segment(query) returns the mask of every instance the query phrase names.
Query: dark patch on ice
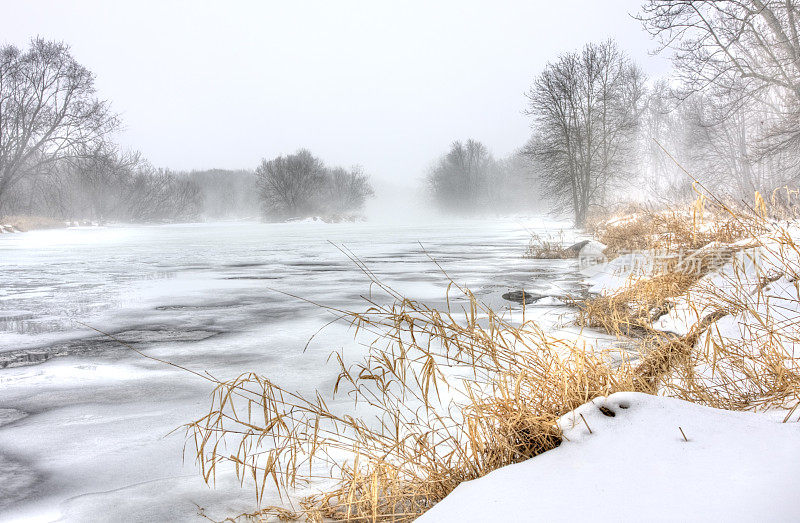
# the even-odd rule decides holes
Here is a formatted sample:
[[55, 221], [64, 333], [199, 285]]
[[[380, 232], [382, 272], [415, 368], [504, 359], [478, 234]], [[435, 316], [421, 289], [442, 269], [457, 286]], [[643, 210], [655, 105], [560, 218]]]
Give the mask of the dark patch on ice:
[[251, 304], [251, 302], [239, 301], [226, 302], [205, 304], [185, 305], [163, 305], [155, 307], [156, 310], [163, 311], [198, 311], [220, 309], [226, 309], [245, 306]]
[[277, 280], [282, 278], [279, 276], [230, 276], [223, 279], [230, 280]]
[[184, 342], [195, 342], [205, 340], [221, 333], [220, 331], [201, 329], [186, 330], [163, 328], [156, 329], [129, 329], [112, 333], [113, 338], [105, 336], [98, 336], [56, 344], [49, 347], [9, 351], [0, 353], [0, 369], [34, 365], [43, 363], [55, 357], [78, 355], [82, 356], [99, 354], [114, 350], [125, 349], [121, 343], [137, 346], [159, 343]]
[[216, 269], [219, 268], [211, 265], [184, 265], [180, 267], [180, 271], [188, 271], [209, 270]]
[[304, 310], [315, 306], [302, 303], [298, 306], [290, 306], [276, 307], [274, 306], [266, 307], [259, 311], [262, 323], [267, 322], [271, 323], [278, 320], [299, 319], [303, 316]]
[[6, 313], [0, 313], [0, 322], [7, 322], [14, 321], [29, 320], [34, 318], [33, 314], [26, 311], [18, 311], [20, 312]]
[[337, 268], [348, 269], [350, 268], [340, 264], [329, 262], [325, 262], [303, 261], [297, 261], [295, 262], [289, 262], [285, 264], [286, 266], [295, 267], [320, 268], [321, 269], [339, 267]]
[[168, 342], [191, 342], [202, 341], [218, 334], [218, 331], [206, 330], [201, 329], [193, 330], [165, 329], [130, 329], [113, 334], [114, 339], [128, 343], [145, 343]]
[[0, 368], [16, 367], [21, 366], [33, 365], [45, 362], [51, 358], [58, 355], [66, 355], [66, 351], [62, 354], [60, 350], [45, 349], [40, 350], [31, 350], [11, 351], [0, 354]]
[[0, 426], [7, 425], [24, 418], [28, 416], [28, 414], [20, 410], [12, 408], [0, 408]]
[[21, 500], [30, 496], [32, 492], [32, 488], [38, 481], [38, 475], [29, 467], [6, 456], [0, 454], [0, 509], [4, 509]]
[[[399, 275], [393, 278], [391, 278], [395, 281], [404, 282], [441, 282], [443, 278], [439, 275], [423, 274], [409, 274], [407, 275]], [[359, 280], [352, 280], [355, 281], [363, 281], [363, 279]]]
[[522, 304], [532, 304], [541, 299], [545, 297], [544, 295], [534, 294], [528, 291], [520, 290], [518, 291], [514, 291], [508, 292], [502, 295], [502, 298], [506, 300]]
[[340, 272], [348, 272], [351, 270], [345, 267], [327, 266], [318, 266], [320, 267], [315, 267], [309, 272], [317, 273]]

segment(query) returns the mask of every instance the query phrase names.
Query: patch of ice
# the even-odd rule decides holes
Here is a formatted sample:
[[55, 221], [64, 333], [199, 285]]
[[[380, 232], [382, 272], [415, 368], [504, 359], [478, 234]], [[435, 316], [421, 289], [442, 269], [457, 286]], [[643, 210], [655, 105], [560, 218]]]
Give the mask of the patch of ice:
[[14, 422], [27, 416], [27, 414], [17, 409], [9, 408], [0, 408], [0, 426], [6, 425]]

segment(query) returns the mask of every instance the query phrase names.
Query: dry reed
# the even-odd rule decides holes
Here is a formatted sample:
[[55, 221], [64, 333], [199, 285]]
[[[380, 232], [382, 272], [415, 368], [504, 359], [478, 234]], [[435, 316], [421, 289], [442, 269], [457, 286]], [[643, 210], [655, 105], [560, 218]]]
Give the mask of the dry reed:
[[[205, 479], [211, 483], [218, 465], [231, 464], [242, 480], [252, 480], [259, 503], [270, 485], [287, 495], [292, 488], [335, 477], [330, 490], [304, 498], [295, 516], [317, 521], [323, 519], [408, 521], [414, 519], [452, 491], [461, 482], [479, 477], [497, 468], [522, 461], [560, 445], [561, 437], [556, 421], [561, 416], [595, 397], [636, 388], [629, 364], [612, 365], [609, 358], [578, 343], [551, 338], [530, 322], [515, 326], [480, 303], [469, 290], [451, 283], [447, 296], [455, 294], [467, 303], [464, 312], [440, 311], [401, 296], [380, 281], [353, 257], [376, 286], [393, 297], [394, 303], [386, 305], [370, 300], [365, 313], [332, 310], [353, 325], [357, 336], [368, 336], [372, 341], [361, 362], [347, 366], [344, 355], [335, 353], [339, 376], [333, 393], [346, 394], [377, 420], [333, 412], [321, 395], [305, 398], [251, 372], [229, 381], [217, 382], [211, 412], [188, 426]], [[253, 517], [276, 513], [273, 507], [254, 513]], [[320, 478], [313, 472], [327, 468], [329, 473]]]
[[[697, 213], [674, 213], [629, 225], [624, 235], [620, 224], [605, 228], [605, 241], [617, 242], [613, 248], [692, 248], [691, 255], [701, 252], [698, 273], [680, 271], [680, 261], [666, 265], [662, 273], [613, 294], [582, 305], [581, 322], [640, 340], [642, 352], [637, 358], [614, 360], [606, 352], [588, 347], [581, 342], [552, 338], [531, 321], [516, 325], [479, 302], [469, 290], [452, 282], [447, 291], [448, 307], [441, 311], [405, 297], [383, 283], [350, 252], [346, 252], [374, 284], [393, 299], [388, 305], [368, 298], [365, 312], [328, 309], [353, 326], [356, 338], [369, 340], [362, 360], [348, 365], [344, 353], [333, 354], [339, 376], [332, 393], [350, 397], [361, 415], [340, 412], [328, 405], [323, 394], [305, 398], [260, 375], [249, 372], [229, 381], [215, 381], [212, 405], [207, 415], [186, 426], [205, 480], [212, 483], [218, 466], [231, 465], [242, 482], [253, 484], [258, 505], [271, 487], [290, 500], [296, 488], [320, 485], [320, 492], [304, 497], [297, 508], [264, 507], [241, 518], [370, 521], [411, 521], [445, 497], [461, 482], [480, 477], [497, 468], [531, 458], [562, 443], [557, 418], [596, 397], [624, 390], [663, 394], [715, 407], [740, 410], [780, 407], [792, 413], [800, 402], [800, 363], [793, 346], [800, 341], [800, 314], [789, 320], [772, 317], [761, 308], [770, 280], [745, 283], [745, 272], [733, 272], [731, 288], [755, 292], [725, 292], [712, 288], [701, 296], [711, 313], [697, 311], [698, 321], [682, 336], [664, 334], [652, 328], [653, 319], [664, 312], [669, 299], [686, 295], [691, 308], [700, 281], [719, 267], [706, 262], [704, 252], [724, 251], [729, 264], [736, 249], [722, 245], [746, 237], [755, 238], [765, 230], [764, 220], [733, 213], [722, 225], [698, 226]], [[726, 339], [718, 323], [743, 312], [755, 326], [750, 340], [739, 344]], [[772, 230], [771, 242], [800, 258], [797, 245], [785, 230]], [[798, 283], [790, 257], [784, 252], [781, 276]], [[456, 298], [464, 307], [457, 313]]]
[[[634, 221], [615, 227], [624, 245], [638, 244], [645, 250], [661, 249], [672, 262], [658, 265], [659, 272], [638, 280], [608, 295], [596, 297], [579, 303], [578, 324], [600, 328], [615, 335], [638, 338], [644, 355], [634, 370], [638, 388], [655, 388], [659, 393], [718, 408], [731, 410], [788, 409], [790, 415], [800, 404], [800, 353], [794, 351], [800, 341], [800, 293], [797, 289], [800, 248], [789, 230], [775, 221], [775, 216], [788, 217], [793, 210], [792, 203], [797, 192], [788, 191], [783, 201], [772, 196], [770, 205], [757, 193], [754, 206], [745, 211], [715, 200], [717, 212], [724, 215], [721, 226], [708, 223], [699, 231], [696, 216], [703, 211], [703, 199], [699, 199], [691, 212], [668, 212], [664, 220], [649, 218], [645, 229]], [[682, 337], [653, 328], [654, 321], [669, 312], [677, 301], [682, 303], [684, 315], [695, 320]], [[791, 283], [796, 292], [777, 297], [768, 295], [770, 284], [779, 280]], [[672, 223], [685, 240], [677, 242], [674, 234], [653, 233], [653, 224]], [[770, 300], [779, 302], [779, 307], [769, 306]], [[757, 262], [759, 258], [771, 260], [768, 264]], [[748, 262], [755, 265], [749, 270], [745, 267]], [[634, 232], [623, 232], [630, 225]]]
[[10, 226], [21, 232], [26, 232], [31, 230], [42, 229], [64, 228], [66, 223], [51, 218], [36, 216], [31, 216], [19, 215], [17, 216], [6, 216], [0, 217], [0, 225], [6, 226]]
[[565, 259], [576, 258], [578, 255], [578, 251], [564, 244], [563, 234], [559, 234], [558, 239], [550, 238], [544, 238], [535, 233], [531, 233], [529, 244], [523, 256], [530, 259]]

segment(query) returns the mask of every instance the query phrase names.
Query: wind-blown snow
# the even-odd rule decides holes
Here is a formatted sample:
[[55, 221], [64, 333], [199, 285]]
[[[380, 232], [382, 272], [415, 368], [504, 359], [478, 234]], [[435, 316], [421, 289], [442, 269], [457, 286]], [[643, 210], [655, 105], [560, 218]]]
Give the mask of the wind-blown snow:
[[[797, 521], [800, 517], [797, 495], [800, 485], [797, 466], [800, 461], [800, 424], [774, 421], [763, 415], [716, 410], [675, 399], [634, 393], [617, 393], [605, 398], [598, 398], [561, 418], [564, 440], [560, 447], [518, 464], [499, 469], [479, 479], [463, 483], [419, 520], [423, 522], [511, 521]], [[613, 417], [602, 414], [600, 405], [614, 413]]]

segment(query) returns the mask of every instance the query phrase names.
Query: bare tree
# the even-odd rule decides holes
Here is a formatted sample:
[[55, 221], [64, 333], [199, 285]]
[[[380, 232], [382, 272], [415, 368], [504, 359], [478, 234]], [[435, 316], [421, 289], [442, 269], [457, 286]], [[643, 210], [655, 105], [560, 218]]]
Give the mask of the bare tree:
[[758, 138], [760, 154], [767, 155], [786, 148], [796, 148], [800, 140], [800, 4], [795, 0], [650, 0], [645, 3], [639, 16], [647, 30], [661, 42], [662, 48], [674, 50], [673, 59], [686, 97], [697, 92], [715, 89], [718, 95], [728, 103], [727, 111], [732, 114], [753, 100], [768, 104], [776, 117], [770, 126], [763, 128]]
[[590, 206], [604, 204], [609, 190], [614, 182], [630, 174], [636, 147], [636, 133], [639, 122], [643, 93], [643, 74], [612, 40], [599, 44], [588, 44], [579, 52], [566, 53], [556, 61], [547, 65], [527, 94], [529, 102], [526, 113], [532, 118], [534, 135], [524, 150], [543, 166], [541, 182], [545, 191], [571, 208], [576, 225], [583, 226]]
[[329, 170], [327, 174], [328, 184], [328, 192], [326, 205], [327, 211], [337, 214], [342, 214], [362, 210], [368, 198], [373, 196], [374, 192], [367, 176], [360, 167], [355, 167], [350, 170], [338, 167]]
[[4, 205], [6, 193], [20, 180], [46, 170], [48, 165], [92, 147], [117, 126], [116, 117], [110, 112], [109, 104], [96, 98], [93, 74], [70, 55], [68, 46], [38, 38], [32, 40], [29, 49], [24, 52], [13, 46], [0, 47], [0, 211]]
[[80, 209], [79, 213], [81, 217], [102, 223], [119, 217], [121, 200], [125, 193], [124, 188], [136, 170], [145, 164], [138, 152], [121, 152], [113, 145], [103, 144], [92, 150], [83, 151], [75, 157], [59, 162], [58, 166], [66, 171], [64, 178], [72, 180], [74, 198], [81, 202], [72, 209]]
[[[695, 196], [690, 178], [681, 169], [690, 158], [690, 142], [687, 121], [692, 117], [687, 113], [688, 105], [683, 103], [675, 96], [667, 80], [662, 79], [655, 82], [646, 97], [646, 107], [642, 114], [641, 131], [641, 147], [642, 155], [641, 172], [649, 198], [665, 202], [685, 201]], [[663, 150], [668, 151], [682, 162], [680, 167]]]
[[174, 173], [165, 169], [155, 169], [146, 162], [140, 162], [130, 176], [125, 178], [125, 184], [119, 195], [119, 218], [133, 221], [154, 222], [169, 222], [191, 220], [198, 216], [202, 203], [199, 186], [187, 176]]
[[452, 143], [448, 152], [442, 156], [428, 174], [428, 184], [435, 200], [441, 208], [453, 211], [473, 211], [478, 208], [485, 193], [490, 173], [496, 164], [486, 146], [477, 140], [470, 139], [465, 142], [456, 141]]
[[326, 170], [323, 161], [313, 156], [308, 150], [302, 149], [293, 154], [278, 157], [268, 161], [264, 159], [255, 171], [258, 185], [264, 207], [265, 214], [270, 217], [279, 218], [286, 218], [310, 215], [319, 210], [319, 202], [318, 195], [325, 182]]
[[434, 202], [441, 210], [460, 213], [478, 213], [493, 212], [505, 214], [511, 212], [526, 210], [540, 210], [540, 194], [534, 180], [534, 169], [529, 157], [519, 150], [504, 158], [496, 159], [484, 144], [474, 139], [470, 139], [465, 142], [456, 141], [451, 144], [449, 151], [437, 160], [428, 172], [426, 183]]

